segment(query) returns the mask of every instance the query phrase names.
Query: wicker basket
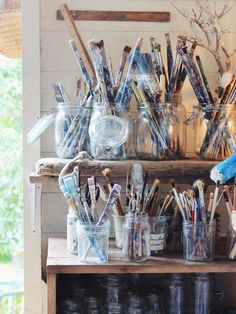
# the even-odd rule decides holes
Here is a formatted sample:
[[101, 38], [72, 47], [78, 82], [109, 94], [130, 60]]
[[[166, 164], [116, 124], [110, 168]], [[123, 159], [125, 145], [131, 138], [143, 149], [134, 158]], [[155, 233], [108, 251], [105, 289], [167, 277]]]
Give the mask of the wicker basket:
[[15, 58], [21, 58], [21, 0], [0, 0], [0, 53], [8, 57]]

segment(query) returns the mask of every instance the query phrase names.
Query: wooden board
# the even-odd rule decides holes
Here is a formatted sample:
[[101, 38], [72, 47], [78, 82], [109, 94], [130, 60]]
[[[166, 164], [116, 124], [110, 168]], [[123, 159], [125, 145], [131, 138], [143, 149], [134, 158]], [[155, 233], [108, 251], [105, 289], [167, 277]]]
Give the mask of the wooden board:
[[[175, 178], [176, 182], [181, 183], [191, 184], [195, 179], [200, 178], [204, 179], [209, 183], [214, 183], [209, 179], [210, 170], [218, 163], [213, 161], [186, 160], [164, 161], [142, 161], [136, 160], [114, 161], [100, 161], [83, 159], [85, 160], [81, 160], [81, 171], [86, 175], [92, 175], [101, 176], [101, 170], [107, 167], [111, 167], [113, 172], [113, 177], [125, 177], [127, 172], [131, 170], [134, 162], [141, 163], [148, 172], [149, 177], [155, 177], [160, 178], [163, 183], [169, 182], [171, 178]], [[53, 158], [41, 158], [36, 164], [36, 173], [31, 174], [30, 179], [30, 183], [36, 184], [52, 182], [56, 182], [59, 174], [63, 167], [71, 161], [67, 159]]]
[[214, 262], [209, 263], [205, 262], [190, 262], [185, 260], [179, 256], [171, 256], [151, 257], [148, 261], [141, 263], [134, 263], [129, 261], [125, 258], [120, 250], [116, 248], [114, 242], [111, 243], [109, 253], [109, 262], [106, 264], [86, 264], [79, 262], [78, 257], [67, 252], [66, 245], [66, 239], [49, 239], [47, 266], [47, 270], [48, 274], [55, 273], [53, 274], [62, 273], [74, 274], [85, 273], [91, 274], [106, 273], [162, 273], [196, 273], [200, 272], [223, 273], [227, 273], [236, 272], [236, 263], [228, 260], [223, 256], [217, 256]]
[[[81, 20], [86, 21], [84, 20], [95, 21], [114, 21], [125, 22], [129, 21], [136, 22], [170, 22], [170, 12], [152, 12], [118, 11], [101, 11], [79, 10], [70, 10], [71, 15], [73, 16], [74, 20]], [[63, 16], [61, 12], [61, 10], [57, 10], [57, 20], [63, 20]]]

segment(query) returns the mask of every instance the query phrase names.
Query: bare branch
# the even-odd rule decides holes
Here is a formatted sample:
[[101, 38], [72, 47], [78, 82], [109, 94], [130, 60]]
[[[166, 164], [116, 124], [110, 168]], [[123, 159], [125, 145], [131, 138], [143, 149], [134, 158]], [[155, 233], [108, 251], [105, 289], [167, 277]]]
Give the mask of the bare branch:
[[223, 9], [222, 11], [218, 16], [219, 20], [220, 19], [232, 10], [232, 9], [236, 4], [236, 0], [230, 5], [229, 3], [225, 4]]

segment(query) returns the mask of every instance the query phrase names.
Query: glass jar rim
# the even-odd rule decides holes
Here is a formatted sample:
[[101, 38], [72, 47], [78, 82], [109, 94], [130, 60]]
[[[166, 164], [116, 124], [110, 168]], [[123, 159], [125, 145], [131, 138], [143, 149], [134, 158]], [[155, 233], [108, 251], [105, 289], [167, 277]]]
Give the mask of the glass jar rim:
[[140, 110], [144, 109], [148, 109], [150, 108], [154, 110], [163, 110], [169, 108], [177, 108], [178, 105], [175, 103], [164, 102], [154, 103], [147, 103], [149, 104], [142, 102], [141, 102], [137, 104], [138, 109]]
[[106, 103], [101, 101], [99, 102], [100, 101], [95, 101], [94, 103], [93, 101], [92, 107], [95, 109], [105, 109], [107, 108], [112, 109], [119, 112], [126, 111], [130, 110], [129, 109], [129, 106], [125, 106], [118, 102], [112, 102]]
[[58, 103], [55, 107], [51, 107], [57, 110], [64, 109], [64, 110], [67, 109], [92, 109], [92, 106], [87, 104], [83, 106], [81, 106], [81, 105], [70, 102], [60, 102], [62, 103]]
[[[185, 226], [191, 226], [195, 225], [196, 222], [194, 221], [183, 221], [182, 225]], [[214, 226], [216, 225], [216, 221], [215, 219], [212, 221], [207, 223], [207, 226]], [[200, 222], [198, 221], [196, 225], [197, 229], [198, 227], [202, 227], [204, 224], [201, 220]]]
[[204, 103], [200, 103], [198, 104], [193, 106], [194, 109], [197, 109], [204, 112], [211, 112], [215, 110], [223, 111], [224, 110], [228, 108], [234, 108], [235, 106], [235, 104], [231, 103], [226, 104], [222, 103], [222, 104], [217, 103], [217, 104]]
[[166, 222], [166, 216], [149, 216], [149, 220], [153, 221], [162, 222]]

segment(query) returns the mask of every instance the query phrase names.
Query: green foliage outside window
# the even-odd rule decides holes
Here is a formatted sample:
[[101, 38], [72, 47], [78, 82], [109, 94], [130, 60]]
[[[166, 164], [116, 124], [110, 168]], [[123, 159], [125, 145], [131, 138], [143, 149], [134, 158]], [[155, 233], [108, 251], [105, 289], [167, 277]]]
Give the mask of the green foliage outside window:
[[21, 254], [23, 248], [23, 208], [22, 155], [22, 79], [21, 60], [6, 59], [2, 58], [0, 61], [0, 261], [6, 261], [11, 260], [12, 256]]

